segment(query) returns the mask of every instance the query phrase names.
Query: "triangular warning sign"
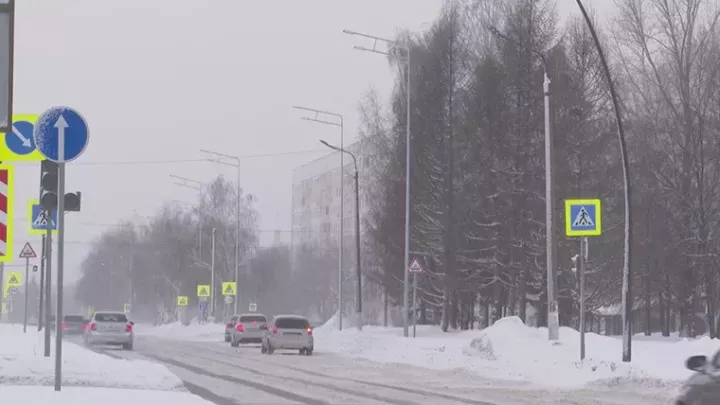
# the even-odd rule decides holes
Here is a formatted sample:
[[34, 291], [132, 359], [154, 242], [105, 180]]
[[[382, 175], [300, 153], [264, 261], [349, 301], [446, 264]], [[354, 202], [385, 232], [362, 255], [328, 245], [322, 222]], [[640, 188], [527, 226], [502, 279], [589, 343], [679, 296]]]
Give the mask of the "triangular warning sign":
[[199, 296], [205, 296], [210, 295], [205, 287], [201, 287], [199, 291]]
[[418, 260], [414, 258], [409, 268], [409, 272], [415, 273], [419, 273], [423, 271], [422, 267]]
[[15, 274], [11, 274], [8, 280], [8, 286], [15, 286], [20, 284], [20, 283], [16, 275]]
[[181, 296], [183, 297], [178, 297], [178, 306], [187, 306], [187, 297]]
[[234, 293], [233, 289], [231, 285], [227, 285], [224, 291], [224, 294], [231, 295]]
[[573, 222], [572, 227], [594, 227], [595, 225], [594, 221], [590, 217], [588, 212], [584, 206], [582, 206], [579, 211]]
[[36, 254], [30, 243], [26, 243], [21, 251], [19, 255], [20, 258], [36, 258]]

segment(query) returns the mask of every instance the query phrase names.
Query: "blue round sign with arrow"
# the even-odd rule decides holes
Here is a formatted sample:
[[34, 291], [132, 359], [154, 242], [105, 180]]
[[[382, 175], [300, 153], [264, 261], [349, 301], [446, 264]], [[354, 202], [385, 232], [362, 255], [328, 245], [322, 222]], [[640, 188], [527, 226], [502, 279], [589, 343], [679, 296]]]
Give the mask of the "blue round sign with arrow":
[[89, 141], [89, 132], [87, 123], [77, 111], [68, 107], [53, 107], [43, 113], [36, 122], [33, 134], [36, 146], [40, 153], [46, 158], [57, 163], [63, 163], [73, 161], [83, 153]]
[[12, 127], [12, 131], [5, 134], [7, 148], [14, 153], [20, 155], [26, 155], [33, 152], [35, 149], [35, 143], [33, 134], [34, 126], [32, 123], [25, 121], [18, 121], [13, 123]]

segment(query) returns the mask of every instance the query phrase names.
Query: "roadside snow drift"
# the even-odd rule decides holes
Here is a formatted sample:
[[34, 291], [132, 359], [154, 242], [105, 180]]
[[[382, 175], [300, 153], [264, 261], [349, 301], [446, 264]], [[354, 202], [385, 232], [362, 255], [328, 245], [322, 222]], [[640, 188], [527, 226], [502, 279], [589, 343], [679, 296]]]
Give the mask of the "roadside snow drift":
[[143, 325], [136, 325], [135, 331], [138, 336], [149, 336], [172, 340], [193, 341], [222, 341], [224, 338], [225, 324], [208, 323], [204, 324], [192, 323], [186, 326], [179, 322], [159, 326]]
[[648, 387], [673, 387], [692, 373], [683, 366], [687, 357], [697, 354], [712, 355], [720, 346], [720, 341], [703, 338], [695, 340], [633, 340], [633, 360], [631, 364], [621, 362], [622, 341], [618, 338], [586, 333], [586, 359], [579, 361], [579, 332], [570, 328], [561, 328], [559, 342], [548, 342], [547, 328], [534, 328], [524, 325], [518, 317], [509, 317], [500, 320], [486, 330], [443, 333], [437, 327], [417, 326], [417, 338], [402, 338], [402, 328], [364, 327], [362, 332], [349, 328], [338, 332], [332, 320], [315, 330], [317, 352], [325, 351], [385, 363], [399, 363], [437, 369], [465, 369], [487, 378], [513, 380], [548, 386], [573, 387], [588, 385], [614, 386], [626, 383]]
[[0, 386], [0, 396], [4, 403], [20, 404], [22, 403], [31, 404], [74, 405], [86, 403], [108, 405], [119, 405], [136, 404], [140, 405], [151, 404], [196, 405], [215, 405], [199, 397], [186, 392], [178, 392], [90, 387], [63, 387], [60, 392], [54, 392], [53, 387], [5, 386]]
[[[163, 365], [141, 360], [125, 361], [95, 353], [80, 346], [66, 341], [62, 345], [63, 355], [63, 384], [77, 386], [116, 387], [145, 389], [172, 390], [182, 389], [183, 383]], [[14, 325], [0, 325], [0, 385], [54, 385], [54, 364], [55, 340], [53, 335], [51, 349], [51, 357], [44, 357], [44, 332], [37, 332], [35, 328], [29, 328], [27, 333], [23, 334], [22, 327]]]

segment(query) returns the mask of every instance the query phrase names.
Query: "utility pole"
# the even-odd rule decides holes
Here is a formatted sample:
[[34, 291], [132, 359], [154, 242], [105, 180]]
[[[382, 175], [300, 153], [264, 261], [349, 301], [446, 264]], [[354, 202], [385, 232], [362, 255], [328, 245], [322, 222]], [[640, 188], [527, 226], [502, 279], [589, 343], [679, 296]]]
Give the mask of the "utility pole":
[[215, 256], [216, 234], [216, 228], [212, 229], [211, 254], [211, 289], [210, 293], [211, 297], [211, 316], [214, 322], [215, 310]]
[[[343, 29], [343, 33], [354, 36], [358, 36], [374, 40], [373, 47], [369, 48], [358, 46], [354, 49], [387, 55], [394, 51], [404, 50], [405, 54], [406, 70], [406, 157], [405, 212], [405, 238], [403, 294], [403, 327], [404, 337], [409, 337], [409, 278], [408, 269], [410, 265], [410, 221], [411, 163], [411, 92], [411, 45], [408, 40], [403, 46], [394, 41], [383, 38]], [[378, 41], [382, 42], [391, 47], [391, 51], [382, 51], [377, 48]]]
[[[344, 158], [343, 160], [344, 153], [340, 153], [340, 210], [339, 243], [338, 283], [338, 328], [342, 331], [343, 311], [343, 300], [342, 296], [343, 288], [343, 273], [344, 217]], [[337, 113], [321, 110], [299, 106], [293, 106], [294, 109], [315, 113], [315, 118], [305, 117], [300, 118], [304, 120], [323, 124], [336, 126], [340, 128], [340, 147], [333, 149], [344, 150], [344, 119], [343, 115]], [[340, 123], [320, 119], [320, 114], [338, 118]]]
[[545, 159], [546, 191], [545, 195], [546, 201], [546, 248], [547, 282], [548, 328], [548, 336], [550, 341], [559, 340], [559, 325], [558, 302], [555, 288], [557, 279], [556, 258], [556, 241], [554, 217], [555, 209], [555, 198], [553, 178], [554, 158], [554, 150], [552, 130], [551, 81], [548, 75], [547, 64], [543, 55], [544, 77], [545, 142]]

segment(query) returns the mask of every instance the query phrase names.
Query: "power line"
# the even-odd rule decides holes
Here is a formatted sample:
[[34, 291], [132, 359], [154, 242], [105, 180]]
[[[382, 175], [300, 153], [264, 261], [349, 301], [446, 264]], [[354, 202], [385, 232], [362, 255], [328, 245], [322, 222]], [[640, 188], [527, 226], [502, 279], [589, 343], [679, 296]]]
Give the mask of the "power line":
[[[179, 159], [153, 160], [134, 160], [112, 161], [103, 161], [77, 162], [73, 163], [72, 167], [81, 166], [90, 166], [95, 167], [110, 166], [133, 165], [171, 164], [186, 163], [202, 163], [200, 162], [210, 163], [214, 160], [205, 158], [203, 159], [196, 158], [188, 159]], [[327, 150], [318, 149], [313, 150], [308, 150], [284, 152], [278, 152], [258, 154], [244, 155], [237, 156], [242, 160], [262, 158], [317, 153], [327, 153]], [[35, 165], [37, 162], [16, 162], [17, 165]]]

